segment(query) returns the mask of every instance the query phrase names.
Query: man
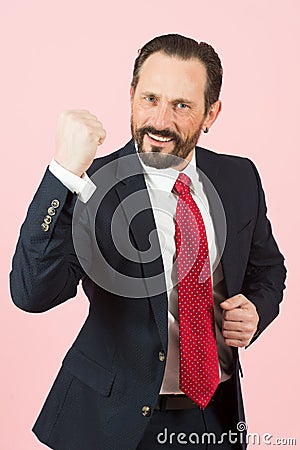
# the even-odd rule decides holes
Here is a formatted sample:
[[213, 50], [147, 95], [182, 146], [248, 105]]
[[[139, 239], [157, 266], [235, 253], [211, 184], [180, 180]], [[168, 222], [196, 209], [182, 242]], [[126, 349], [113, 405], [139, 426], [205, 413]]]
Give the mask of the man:
[[86, 322], [68, 353], [33, 431], [43, 443], [56, 450], [99, 449], [141, 450], [159, 448], [245, 448], [241, 423], [244, 417], [239, 377], [238, 348], [250, 345], [278, 314], [285, 278], [284, 261], [273, 238], [259, 176], [252, 162], [247, 159], [217, 154], [196, 146], [202, 131], [208, 132], [222, 110], [219, 96], [222, 80], [222, 66], [212, 46], [178, 35], [156, 37], [142, 48], [135, 62], [131, 90], [131, 118], [132, 140], [118, 152], [94, 160], [96, 148], [106, 138], [103, 126], [93, 114], [80, 110], [63, 112], [59, 119], [54, 157], [31, 204], [19, 238], [11, 274], [11, 293], [16, 305], [29, 312], [45, 311], [75, 296], [79, 280], [91, 304]]

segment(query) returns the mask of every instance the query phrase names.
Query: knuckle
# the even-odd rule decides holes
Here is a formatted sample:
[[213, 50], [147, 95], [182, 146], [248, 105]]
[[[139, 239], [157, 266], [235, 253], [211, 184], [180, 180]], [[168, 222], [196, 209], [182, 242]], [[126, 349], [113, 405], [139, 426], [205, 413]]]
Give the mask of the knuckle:
[[88, 126], [84, 123], [80, 123], [82, 124], [79, 124], [80, 130], [80, 132], [85, 139], [90, 139], [91, 135], [91, 131]]
[[96, 133], [91, 129], [87, 127], [87, 137], [91, 140], [92, 140], [96, 137]]
[[69, 117], [70, 113], [70, 111], [69, 110], [65, 110], [60, 112], [58, 117], [59, 121], [63, 121], [67, 119]]
[[254, 330], [256, 328], [253, 323], [252, 323], [248, 325], [247, 330], [247, 331], [250, 335]]
[[76, 115], [77, 115], [75, 110], [66, 110], [66, 116], [69, 117], [76, 117]]
[[249, 333], [251, 331], [252, 327], [250, 323], [248, 322], [244, 324], [243, 328], [243, 332], [245, 333]]
[[246, 334], [244, 338], [245, 345], [247, 345], [250, 341], [252, 337], [253, 333], [251, 332], [250, 332]]

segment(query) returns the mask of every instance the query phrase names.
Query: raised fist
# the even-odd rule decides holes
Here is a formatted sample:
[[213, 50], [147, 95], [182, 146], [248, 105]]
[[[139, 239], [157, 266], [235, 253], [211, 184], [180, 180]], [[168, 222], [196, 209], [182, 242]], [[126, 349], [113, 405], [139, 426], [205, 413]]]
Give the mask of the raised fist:
[[89, 168], [93, 161], [97, 150], [97, 146], [103, 143], [106, 133], [101, 122], [98, 121], [96, 116], [91, 114], [86, 110], [69, 110], [62, 112], [59, 116], [56, 137], [56, 149], [54, 157], [59, 164], [68, 170], [81, 177], [85, 171]]

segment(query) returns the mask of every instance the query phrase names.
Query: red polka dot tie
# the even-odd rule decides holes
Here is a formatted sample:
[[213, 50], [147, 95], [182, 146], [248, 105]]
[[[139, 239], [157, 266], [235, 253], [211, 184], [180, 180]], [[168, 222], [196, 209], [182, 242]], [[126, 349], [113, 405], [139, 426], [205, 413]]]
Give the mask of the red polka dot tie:
[[178, 281], [178, 307], [180, 327], [180, 389], [202, 408], [206, 407], [213, 395], [218, 385], [220, 379], [219, 375], [218, 356], [214, 325], [214, 305], [207, 239], [204, 222], [200, 211], [190, 193], [191, 180], [186, 174], [180, 173], [175, 183], [174, 188], [178, 195], [175, 230], [177, 271]]

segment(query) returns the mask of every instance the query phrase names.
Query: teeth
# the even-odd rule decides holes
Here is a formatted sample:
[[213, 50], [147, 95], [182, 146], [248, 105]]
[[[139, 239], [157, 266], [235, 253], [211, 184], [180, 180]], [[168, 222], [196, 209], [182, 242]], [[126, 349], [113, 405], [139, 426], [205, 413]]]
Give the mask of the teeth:
[[170, 138], [154, 135], [150, 133], [147, 134], [153, 139], [161, 142], [167, 142], [172, 140], [172, 138]]

